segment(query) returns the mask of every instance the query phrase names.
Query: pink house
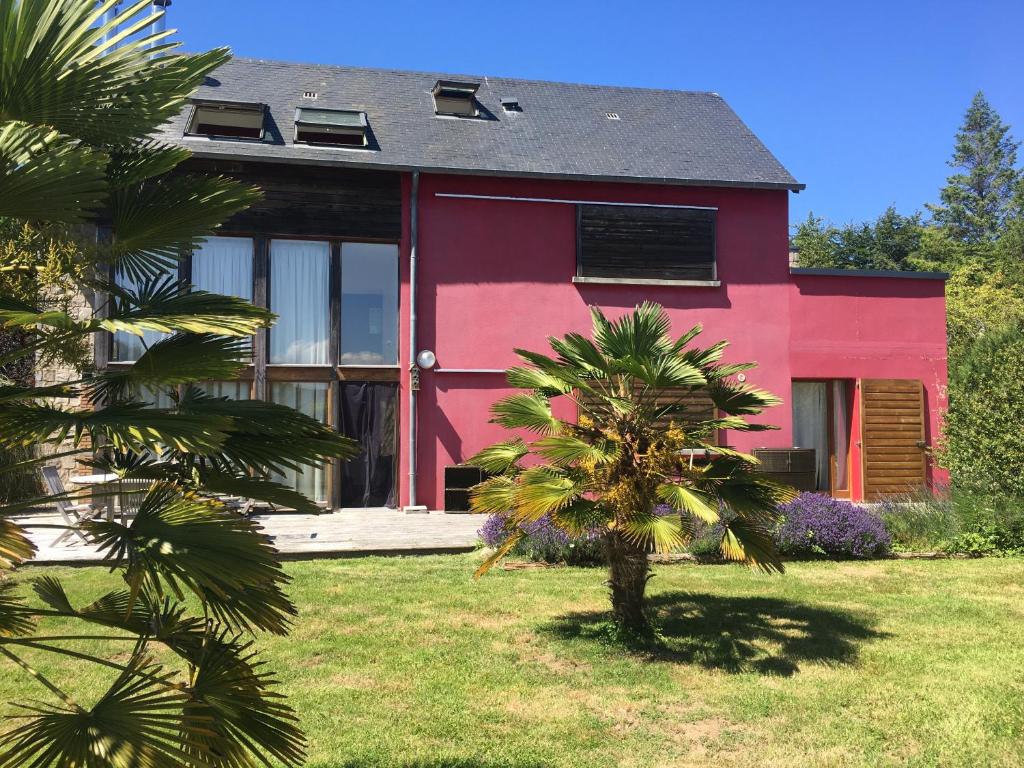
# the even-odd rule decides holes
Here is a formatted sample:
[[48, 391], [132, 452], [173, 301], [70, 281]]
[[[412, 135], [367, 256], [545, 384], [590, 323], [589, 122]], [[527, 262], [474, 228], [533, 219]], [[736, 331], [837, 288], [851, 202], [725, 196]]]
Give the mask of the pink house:
[[[944, 274], [874, 273], [790, 268], [788, 243], [788, 196], [802, 188], [717, 95], [243, 60], [227, 64], [197, 94], [192, 107], [163, 129], [160, 138], [192, 149], [194, 169], [221, 172], [260, 184], [266, 198], [181, 262], [183, 274], [199, 287], [242, 295], [279, 313], [278, 326], [256, 339], [254, 364], [245, 383], [213, 385], [228, 396], [269, 398], [294, 405], [363, 441], [366, 451], [359, 459], [289, 480], [329, 506], [459, 507], [459, 464], [503, 433], [489, 422], [488, 406], [508, 391], [502, 370], [516, 362], [513, 347], [544, 349], [546, 336], [589, 329], [588, 305], [599, 305], [613, 316], [649, 299], [665, 305], [678, 332], [700, 322], [704, 341], [730, 340], [729, 359], [758, 361], [747, 380], [782, 396], [786, 403], [763, 416], [778, 432], [722, 434], [723, 443], [742, 448], [816, 448], [813, 483], [822, 490], [857, 500], [943, 480], [930, 458], [945, 405], [946, 367]], [[111, 365], [133, 358], [131, 341], [112, 339]]]

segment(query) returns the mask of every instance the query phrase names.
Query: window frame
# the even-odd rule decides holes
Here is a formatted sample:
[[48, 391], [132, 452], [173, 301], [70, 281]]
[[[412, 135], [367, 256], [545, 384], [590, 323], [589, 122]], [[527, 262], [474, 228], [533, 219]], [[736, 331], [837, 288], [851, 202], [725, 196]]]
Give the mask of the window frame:
[[[300, 107], [296, 107], [294, 123], [293, 144], [307, 146], [363, 150], [370, 149], [369, 124], [366, 112], [358, 110], [329, 109], [317, 107]], [[358, 117], [358, 125], [349, 126], [333, 125], [329, 123], [315, 123], [302, 120], [302, 111], [350, 115]], [[361, 143], [351, 143], [335, 141], [319, 141], [308, 138], [300, 138], [300, 133], [304, 130], [309, 133], [314, 133], [323, 136], [358, 136], [362, 139]]]
[[[188, 138], [194, 138], [221, 141], [263, 142], [266, 136], [266, 123], [267, 109], [266, 104], [259, 102], [223, 101], [212, 99], [193, 99], [186, 121], [183, 135]], [[260, 124], [258, 136], [234, 135], [197, 131], [199, 112], [205, 108], [227, 110], [260, 112]]]
[[[474, 120], [481, 118], [482, 114], [481, 106], [476, 96], [481, 83], [440, 79], [435, 84], [431, 92], [434, 105], [434, 116]], [[464, 100], [472, 110], [472, 114], [467, 114], [442, 108], [441, 102], [455, 102]]]

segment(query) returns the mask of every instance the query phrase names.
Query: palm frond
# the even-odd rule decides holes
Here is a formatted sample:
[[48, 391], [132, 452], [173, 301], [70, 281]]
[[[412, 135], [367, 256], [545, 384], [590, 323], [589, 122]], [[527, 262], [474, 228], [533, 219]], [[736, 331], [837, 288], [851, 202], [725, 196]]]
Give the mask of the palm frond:
[[535, 466], [524, 470], [517, 478], [517, 488], [512, 513], [515, 519], [525, 522], [534, 521], [546, 515], [556, 513], [570, 505], [582, 496], [583, 490], [577, 478], [562, 470], [548, 466]]
[[555, 435], [540, 439], [531, 444], [530, 449], [544, 459], [558, 466], [568, 466], [578, 463], [588, 467], [606, 466], [616, 461], [620, 455], [621, 445], [607, 439], [598, 439], [589, 441], [570, 435]]
[[12, 520], [0, 516], [0, 571], [11, 570], [32, 558], [36, 552], [36, 547], [28, 538], [24, 529]]
[[567, 394], [572, 391], [573, 386], [548, 372], [534, 368], [512, 367], [506, 373], [507, 382], [512, 387], [535, 390], [548, 397], [552, 397]]
[[584, 498], [579, 498], [550, 515], [553, 524], [570, 535], [576, 537], [589, 533], [595, 529], [607, 526], [610, 515], [607, 508], [599, 502]]
[[187, 691], [188, 697], [182, 722], [182, 732], [193, 760], [221, 766], [254, 766], [268, 763], [262, 753], [266, 752], [287, 766], [300, 766], [305, 760], [306, 742], [293, 711], [274, 690], [277, 684], [270, 672], [260, 671], [255, 653], [246, 653], [247, 646], [241, 646], [223, 636], [199, 650], [194, 661], [197, 670]]
[[269, 310], [257, 307], [243, 299], [196, 290], [185, 292], [184, 287], [173, 278], [166, 277], [161, 279], [145, 278], [136, 291], [131, 291], [111, 286], [108, 289], [112, 297], [112, 310], [108, 317], [93, 321], [97, 328], [113, 332], [121, 331], [141, 336], [144, 331], [177, 332], [242, 337], [251, 336], [260, 328], [269, 327], [275, 317]]
[[641, 549], [652, 550], [659, 553], [668, 553], [686, 543], [686, 533], [678, 515], [657, 515], [652, 512], [638, 512], [618, 524], [618, 528], [625, 539]]
[[170, 33], [148, 34], [144, 31], [152, 23], [151, 4], [140, 0], [126, 5], [111, 24], [97, 24], [105, 11], [116, 6], [114, 0], [106, 0], [102, 5], [74, 0], [48, 2], [0, 3], [0, 34], [4, 47], [0, 79], [0, 113], [10, 119], [52, 126], [62, 133], [98, 145], [117, 145], [132, 137], [143, 138], [183, 109], [191, 92], [200, 85], [206, 75], [229, 58], [226, 49], [195, 55], [165, 55], [173, 46], [161, 43]]
[[466, 460], [467, 465], [478, 467], [491, 474], [505, 474], [517, 470], [519, 461], [529, 453], [529, 448], [523, 440], [519, 437], [495, 444], [484, 449]]
[[148, 388], [167, 387], [207, 380], [233, 380], [244, 370], [251, 352], [251, 341], [208, 334], [180, 334], [163, 339], [152, 345], [128, 368], [102, 372], [89, 381], [86, 390], [92, 403], [105, 404], [114, 400], [125, 399]]
[[75, 411], [45, 404], [19, 404], [6, 405], [0, 412], [0, 444], [23, 445], [58, 443], [70, 437], [77, 447], [88, 434], [96, 445], [102, 436], [115, 450], [153, 450], [159, 453], [168, 449], [203, 455], [212, 453], [221, 448], [227, 438], [226, 430], [232, 425], [227, 421], [147, 407], [142, 403], [120, 403], [95, 411]]
[[504, 475], [498, 475], [481, 482], [471, 489], [470, 498], [471, 508], [474, 513], [502, 514], [507, 513], [515, 507], [518, 484], [514, 478]]
[[721, 546], [722, 555], [727, 559], [743, 561], [758, 569], [768, 573], [784, 573], [784, 567], [773, 542], [770, 531], [767, 527], [741, 518], [737, 518], [725, 524], [725, 531]]
[[203, 238], [229, 217], [253, 204], [262, 196], [259, 189], [225, 177], [187, 174], [162, 176], [117, 189], [112, 193], [110, 204], [114, 241], [112, 245], [114, 266], [118, 272], [134, 280], [154, 277], [167, 270], [184, 252], [197, 248]]
[[718, 382], [708, 388], [708, 393], [717, 408], [728, 415], [755, 415], [760, 413], [766, 408], [781, 404], [783, 400], [768, 392], [758, 388], [743, 384], [724, 382]]
[[602, 353], [608, 357], [617, 360], [628, 358], [639, 359], [657, 357], [669, 354], [673, 344], [668, 335], [671, 325], [670, 317], [660, 305], [649, 302], [644, 302], [632, 311], [610, 323], [598, 307], [591, 307], [594, 341]]
[[125, 669], [95, 704], [87, 709], [72, 705], [21, 707], [31, 713], [26, 722], [5, 734], [6, 749], [0, 756], [0, 766], [54, 765], [123, 768], [177, 768], [189, 762], [189, 755], [179, 747], [180, 712], [186, 698], [182, 692], [174, 689], [174, 673], [164, 673], [161, 667], [150, 664], [142, 654], [137, 652]]
[[562, 422], [552, 415], [550, 401], [545, 396], [538, 394], [514, 393], [492, 405], [493, 422], [510, 429], [520, 428], [546, 435], [556, 434], [562, 429]]
[[[18, 122], [0, 123], [0, 216], [68, 223], [80, 222], [101, 205], [106, 195], [104, 171], [109, 156], [68, 138], [50, 128]], [[0, 105], [0, 114], [6, 113]]]
[[582, 373], [589, 377], [597, 379], [606, 379], [611, 373], [609, 362], [592, 341], [578, 333], [568, 333], [561, 339], [549, 336], [548, 341], [553, 350], [559, 355], [559, 362], [566, 366], [581, 369]]
[[517, 528], [516, 530], [509, 534], [505, 541], [480, 564], [474, 573], [474, 579], [479, 579], [484, 575], [496, 564], [509, 554], [523, 538], [524, 534], [522, 530]]
[[126, 581], [135, 595], [143, 588], [161, 596], [167, 588], [176, 594], [184, 587], [199, 596], [215, 618], [238, 630], [256, 628], [281, 634], [285, 633], [296, 610], [280, 588], [287, 581], [269, 537], [261, 533], [256, 523], [233, 514], [214, 501], [202, 498], [169, 484], [155, 483], [140, 504], [136, 517], [127, 526], [107, 520], [86, 522], [84, 529], [96, 539], [97, 547], [111, 566], [124, 568]]
[[707, 382], [701, 370], [676, 356], [662, 355], [664, 356], [638, 358], [628, 357], [617, 360], [617, 368], [650, 388], [657, 390], [704, 386]]
[[678, 511], [686, 513], [709, 525], [714, 525], [720, 522], [720, 515], [717, 506], [717, 501], [713, 501], [709, 496], [696, 489], [688, 487], [681, 483], [663, 483], [657, 487], [658, 498]]
[[229, 496], [260, 501], [308, 514], [320, 514], [323, 510], [315, 503], [299, 492], [281, 483], [264, 479], [244, 476], [240, 477], [229, 473], [213, 470], [201, 469], [199, 473], [200, 493]]
[[272, 402], [255, 400], [234, 400], [207, 396], [199, 387], [189, 386], [180, 398], [177, 412], [191, 417], [225, 423], [225, 438], [216, 452], [205, 455], [215, 468], [236, 473], [254, 472], [260, 474], [312, 466], [334, 458], [345, 460], [358, 455], [361, 449], [358, 443], [320, 422], [293, 409]]
[[32, 617], [32, 613], [19, 595], [15, 594], [16, 585], [9, 581], [1, 581], [0, 586], [0, 637], [17, 637], [30, 633], [35, 626]]
[[148, 138], [143, 140], [117, 146], [111, 150], [110, 162], [107, 167], [106, 172], [110, 185], [116, 189], [129, 187], [140, 184], [145, 180], [168, 173], [190, 157], [191, 153], [187, 149], [165, 144]]

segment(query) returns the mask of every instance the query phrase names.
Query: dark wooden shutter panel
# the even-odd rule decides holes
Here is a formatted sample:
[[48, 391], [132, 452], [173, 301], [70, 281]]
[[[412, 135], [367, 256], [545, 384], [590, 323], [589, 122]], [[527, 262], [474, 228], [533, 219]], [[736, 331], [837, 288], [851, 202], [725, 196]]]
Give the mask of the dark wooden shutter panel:
[[589, 277], [695, 280], [714, 280], [716, 210], [617, 206], [584, 204], [579, 207], [579, 245], [578, 264], [580, 277]]
[[[686, 419], [675, 418], [677, 422], [684, 422], [696, 423], [714, 419], [716, 415], [716, 410], [713, 402], [707, 392], [703, 390], [673, 389], [663, 389], [656, 398], [656, 403], [663, 404], [681, 399], [687, 408]], [[663, 419], [659, 425], [663, 428], [669, 427], [669, 419]], [[593, 399], [584, 394], [580, 399], [585, 403], [589, 402]]]
[[880, 379], [864, 379], [859, 382], [861, 393], [860, 403], [863, 484], [865, 499], [876, 500], [887, 495], [915, 490], [925, 485], [926, 477], [924, 398], [922, 382], [915, 380]]

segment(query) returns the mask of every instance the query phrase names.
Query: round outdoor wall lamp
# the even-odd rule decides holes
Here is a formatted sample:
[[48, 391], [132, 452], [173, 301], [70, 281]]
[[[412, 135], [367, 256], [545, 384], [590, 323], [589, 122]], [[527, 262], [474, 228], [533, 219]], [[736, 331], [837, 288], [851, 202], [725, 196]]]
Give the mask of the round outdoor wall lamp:
[[436, 356], [430, 349], [424, 349], [417, 354], [416, 360], [418, 367], [425, 369], [430, 369], [434, 367], [436, 363]]

